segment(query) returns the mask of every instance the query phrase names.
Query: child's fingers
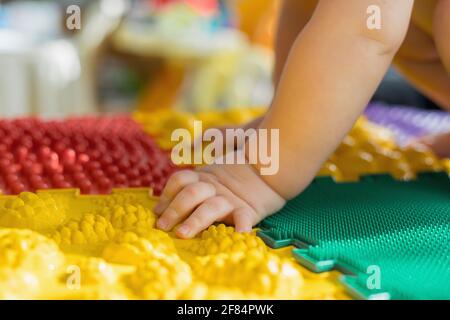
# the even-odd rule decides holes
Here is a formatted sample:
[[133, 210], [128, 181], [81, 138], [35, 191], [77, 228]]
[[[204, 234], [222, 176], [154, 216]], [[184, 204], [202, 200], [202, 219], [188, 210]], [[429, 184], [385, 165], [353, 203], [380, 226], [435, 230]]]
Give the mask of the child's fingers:
[[233, 219], [235, 227], [236, 232], [248, 233], [252, 231], [253, 223], [253, 219], [252, 217], [254, 216], [250, 209], [246, 208], [239, 208], [241, 209], [236, 209], [233, 213]]
[[450, 156], [450, 133], [443, 133], [445, 134], [440, 134], [422, 137], [422, 138], [410, 142], [407, 146], [408, 147], [423, 151], [430, 151], [435, 153], [438, 157], [446, 158]]
[[207, 200], [195, 210], [192, 214], [176, 231], [177, 236], [181, 238], [190, 238], [195, 236], [201, 231], [205, 229], [218, 220], [222, 219], [227, 215], [233, 211], [233, 205], [224, 197], [220, 196], [216, 196]]
[[165, 187], [158, 203], [153, 210], [155, 214], [159, 215], [164, 212], [172, 200], [184, 187], [188, 185], [199, 181], [199, 176], [196, 172], [188, 170], [184, 170], [175, 173], [170, 177]]
[[212, 184], [204, 182], [196, 182], [188, 185], [178, 193], [158, 220], [157, 224], [158, 228], [166, 231], [170, 230], [187, 216], [199, 205], [206, 200], [214, 196], [216, 192], [215, 188]]

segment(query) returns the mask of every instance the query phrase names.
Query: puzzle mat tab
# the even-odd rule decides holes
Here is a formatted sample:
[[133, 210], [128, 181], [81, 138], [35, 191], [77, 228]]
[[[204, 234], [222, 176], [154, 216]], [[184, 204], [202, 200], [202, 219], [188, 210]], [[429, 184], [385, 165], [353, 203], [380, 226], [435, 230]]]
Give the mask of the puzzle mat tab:
[[[259, 234], [269, 246], [276, 248], [295, 244], [294, 256], [301, 264], [316, 272], [321, 272], [336, 269], [348, 274], [342, 280], [356, 298], [429, 299], [450, 299], [450, 277], [448, 247], [450, 212], [450, 178], [445, 174], [421, 174], [417, 180], [408, 182], [395, 181], [390, 176], [369, 176], [356, 183], [335, 183], [329, 178], [318, 178], [302, 195], [291, 201], [278, 213], [262, 221]], [[379, 290], [377, 282], [370, 284], [372, 272], [378, 272], [382, 275]]]
[[271, 250], [254, 234], [238, 234], [233, 228], [222, 225], [212, 226], [195, 239], [182, 240], [154, 228], [156, 217], [151, 210], [157, 198], [151, 197], [148, 189], [115, 190], [109, 195], [80, 195], [78, 190], [49, 190], [32, 193], [26, 192], [16, 196], [0, 196], [0, 298], [7, 299], [245, 299], [253, 298], [292, 299], [348, 299], [338, 280], [339, 274], [335, 272], [317, 275], [299, 266], [287, 250]]

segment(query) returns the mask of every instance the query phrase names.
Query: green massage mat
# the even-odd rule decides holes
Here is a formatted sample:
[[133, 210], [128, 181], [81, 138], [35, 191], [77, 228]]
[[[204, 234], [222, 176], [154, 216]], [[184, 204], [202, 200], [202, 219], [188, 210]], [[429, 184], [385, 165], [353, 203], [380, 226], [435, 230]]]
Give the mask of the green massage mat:
[[397, 181], [387, 175], [371, 176], [362, 177], [359, 182], [349, 183], [336, 183], [330, 178], [317, 178], [301, 195], [290, 201], [280, 212], [261, 221], [259, 235], [269, 246], [276, 248], [292, 245], [296, 247], [293, 251], [294, 257], [303, 265], [316, 272], [322, 272], [336, 269], [346, 274], [340, 279], [354, 297], [364, 299], [450, 299], [450, 179], [446, 173], [427, 173], [419, 176], [416, 180], [407, 182]]

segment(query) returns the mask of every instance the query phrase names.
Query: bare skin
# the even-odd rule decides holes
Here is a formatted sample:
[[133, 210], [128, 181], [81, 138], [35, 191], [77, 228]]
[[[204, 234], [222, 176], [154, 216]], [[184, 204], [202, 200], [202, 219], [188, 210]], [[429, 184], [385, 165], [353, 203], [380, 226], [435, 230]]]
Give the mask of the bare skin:
[[[223, 221], [236, 226], [237, 231], [248, 232], [256, 223], [281, 208], [285, 202], [302, 192], [313, 179], [321, 165], [338, 146], [364, 109], [395, 57], [395, 63], [401, 66], [403, 72], [416, 81], [416, 85], [444, 107], [450, 108], [449, 90], [450, 82], [444, 66], [448, 67], [450, 63], [439, 57], [450, 58], [448, 18], [450, 14], [450, 0], [431, 1], [441, 12], [433, 16], [431, 25], [423, 15], [412, 13], [414, 0], [328, 0], [312, 1], [286, 0], [280, 27], [280, 34], [277, 52], [278, 57], [275, 78], [277, 85], [276, 95], [267, 114], [257, 126], [262, 129], [279, 129], [280, 135], [279, 149], [280, 155], [279, 171], [275, 175], [263, 176], [259, 174], [260, 165], [217, 165], [201, 167], [195, 171], [183, 171], [171, 177], [154, 212], [160, 216], [156, 226], [167, 231], [180, 224], [175, 233], [182, 238], [191, 238], [214, 222]], [[369, 5], [378, 5], [383, 13], [383, 27], [379, 30], [369, 30], [366, 25], [366, 10]], [[303, 13], [305, 4], [312, 8], [310, 16]], [[428, 6], [425, 0], [417, 1], [418, 5]], [[430, 31], [433, 35], [433, 42], [426, 37]], [[416, 52], [406, 46], [421, 47]], [[425, 12], [434, 12], [433, 8], [426, 7]], [[437, 76], [441, 81], [432, 81]], [[421, 41], [429, 43], [427, 48]]]
[[[443, 40], [450, 32], [450, 19], [448, 18], [450, 10], [450, 0], [416, 0], [407, 34], [393, 61], [394, 66], [420, 91], [444, 109], [450, 112], [450, 41]], [[305, 0], [303, 1], [285, 1], [278, 33], [276, 52], [276, 64], [274, 76], [274, 82], [278, 84], [290, 49], [297, 36], [303, 29], [313, 14], [319, 0]], [[423, 144], [430, 148], [438, 155], [442, 157], [450, 157], [450, 133], [446, 133], [435, 136], [425, 137], [416, 141], [412, 141], [411, 144]], [[259, 125], [261, 118], [248, 125], [251, 127]]]
[[446, 133], [437, 135], [428, 136], [424, 137], [412, 142], [411, 145], [421, 146], [421, 145], [433, 150], [436, 154], [438, 156], [442, 158], [450, 158], [450, 152], [449, 148], [450, 142], [450, 133]]

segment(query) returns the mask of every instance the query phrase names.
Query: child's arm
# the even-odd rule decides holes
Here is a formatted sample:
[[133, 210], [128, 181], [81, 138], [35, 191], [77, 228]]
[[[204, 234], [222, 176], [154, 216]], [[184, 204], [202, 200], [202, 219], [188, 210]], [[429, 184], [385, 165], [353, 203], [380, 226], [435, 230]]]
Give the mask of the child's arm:
[[[413, 0], [324, 0], [319, 3], [313, 16], [294, 44], [286, 65], [272, 106], [260, 128], [280, 129], [280, 157], [279, 172], [272, 176], [259, 176], [251, 165], [215, 165], [202, 167], [195, 172], [187, 171], [177, 173], [170, 178], [158, 205], [153, 211], [160, 216], [157, 226], [164, 230], [169, 230], [182, 221], [176, 235], [186, 238], [190, 238], [217, 220], [233, 223], [238, 231], [249, 231], [253, 225], [282, 207], [286, 199], [296, 196], [308, 185], [322, 164], [350, 129], [366, 105], [386, 71], [401, 43], [408, 27]], [[370, 31], [366, 26], [367, 8], [371, 5], [378, 5], [382, 13], [382, 30]]]
[[[282, 4], [277, 32], [275, 47], [275, 63], [273, 75], [273, 81], [275, 88], [277, 87], [283, 71], [288, 56], [293, 44], [297, 38], [299, 34], [307, 24], [312, 15], [319, 0], [284, 0]], [[258, 127], [264, 117], [262, 116], [246, 124], [243, 128], [245, 129]]]
[[395, 58], [394, 63], [396, 67], [408, 80], [411, 83], [424, 94], [431, 99], [438, 105], [446, 110], [450, 111], [450, 76], [444, 67], [440, 58], [433, 59], [425, 61], [420, 61], [401, 56]]
[[275, 48], [275, 56], [276, 60], [275, 62], [274, 77], [273, 77], [275, 86], [277, 86], [280, 79], [288, 56], [293, 44], [301, 30], [305, 27], [312, 15], [319, 0], [284, 0], [282, 4], [277, 33]]
[[[312, 18], [298, 37], [291, 51], [272, 106], [260, 127], [270, 129], [280, 129], [280, 169], [277, 175], [262, 177], [271, 187], [286, 199], [294, 197], [308, 185], [322, 164], [345, 136], [364, 109], [387, 70], [407, 31], [414, 0], [327, 0], [320, 1]], [[380, 30], [369, 30], [367, 26], [367, 8], [372, 5], [377, 5], [381, 10], [382, 25]]]
[[[450, 1], [446, 0], [440, 0], [436, 5], [436, 1], [424, 2], [417, 2], [421, 6], [415, 9], [417, 13], [413, 23], [410, 27], [409, 31], [401, 48], [394, 59], [394, 63], [399, 71], [405, 75], [410, 82], [440, 106], [450, 111], [450, 5]], [[434, 15], [430, 10], [436, 11], [431, 25], [428, 19], [424, 19], [417, 15], [424, 11], [429, 17]]]

